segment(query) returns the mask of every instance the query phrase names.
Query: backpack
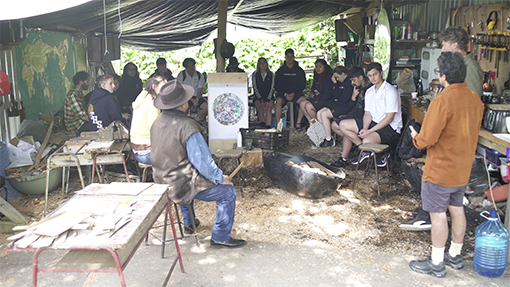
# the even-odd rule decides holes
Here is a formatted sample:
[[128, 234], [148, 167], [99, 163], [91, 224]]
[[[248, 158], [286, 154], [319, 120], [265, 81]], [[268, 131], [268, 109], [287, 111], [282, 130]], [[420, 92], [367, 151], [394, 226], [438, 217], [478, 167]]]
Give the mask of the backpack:
[[[183, 81], [185, 80], [187, 75], [186, 70], [183, 70]], [[200, 81], [201, 77], [201, 73], [200, 73], [197, 71], [194, 72], [198, 75], [198, 78]]]
[[412, 125], [417, 132], [419, 132], [421, 128], [421, 124], [417, 123], [414, 119], [408, 121], [404, 127], [400, 140], [397, 146], [398, 155], [401, 159], [406, 160], [412, 158], [418, 158], [422, 157], [426, 150], [422, 150], [415, 147], [411, 136], [411, 132], [409, 128]]

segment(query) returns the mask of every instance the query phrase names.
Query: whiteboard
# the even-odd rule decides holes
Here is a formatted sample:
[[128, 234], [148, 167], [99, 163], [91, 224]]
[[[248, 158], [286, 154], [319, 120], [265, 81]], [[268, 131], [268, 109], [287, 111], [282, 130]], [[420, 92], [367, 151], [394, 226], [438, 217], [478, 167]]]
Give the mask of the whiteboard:
[[209, 134], [209, 140], [237, 140], [237, 134], [240, 128], [248, 128], [249, 118], [248, 98], [247, 83], [209, 83], [208, 88], [209, 93], [208, 100]]

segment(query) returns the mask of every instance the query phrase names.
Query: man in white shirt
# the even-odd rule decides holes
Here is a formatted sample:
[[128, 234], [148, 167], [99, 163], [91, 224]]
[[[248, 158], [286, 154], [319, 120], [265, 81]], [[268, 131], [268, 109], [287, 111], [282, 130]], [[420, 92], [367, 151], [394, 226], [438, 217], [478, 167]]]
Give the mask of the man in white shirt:
[[204, 78], [202, 74], [196, 70], [196, 61], [192, 58], [186, 58], [183, 62], [183, 66], [185, 69], [178, 74], [177, 79], [179, 83], [189, 85], [193, 87], [195, 92], [189, 103], [200, 108], [199, 119], [202, 123], [204, 121], [208, 113], [207, 102], [202, 96], [204, 92], [205, 88], [205, 83]]
[[[366, 91], [365, 98], [365, 112], [363, 118], [348, 119], [340, 122], [340, 128], [344, 136], [344, 140], [350, 140], [356, 147], [363, 143], [376, 143], [389, 144], [397, 140], [402, 128], [401, 101], [400, 97], [395, 87], [383, 80], [382, 66], [378, 63], [371, 63], [366, 68], [368, 78], [373, 85]], [[356, 157], [351, 163], [357, 165], [372, 155], [367, 152], [363, 152], [361, 157]], [[387, 160], [383, 155], [377, 159], [377, 166], [382, 167], [386, 166]]]

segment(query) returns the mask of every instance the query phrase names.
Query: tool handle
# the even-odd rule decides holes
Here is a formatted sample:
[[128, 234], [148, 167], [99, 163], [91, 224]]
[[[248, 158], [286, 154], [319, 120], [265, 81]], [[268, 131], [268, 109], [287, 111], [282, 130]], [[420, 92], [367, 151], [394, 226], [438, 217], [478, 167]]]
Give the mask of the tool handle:
[[233, 178], [242, 167], [243, 166], [243, 162], [241, 162], [237, 168], [228, 176], [231, 178]]

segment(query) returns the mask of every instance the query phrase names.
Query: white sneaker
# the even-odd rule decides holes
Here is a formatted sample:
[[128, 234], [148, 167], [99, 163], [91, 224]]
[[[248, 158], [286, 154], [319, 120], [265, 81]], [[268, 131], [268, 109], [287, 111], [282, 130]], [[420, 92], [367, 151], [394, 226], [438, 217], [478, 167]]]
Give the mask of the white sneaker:
[[408, 222], [400, 224], [399, 227], [400, 229], [410, 231], [421, 231], [430, 230], [431, 228], [431, 224], [430, 220], [428, 221], [422, 219], [416, 218]]

